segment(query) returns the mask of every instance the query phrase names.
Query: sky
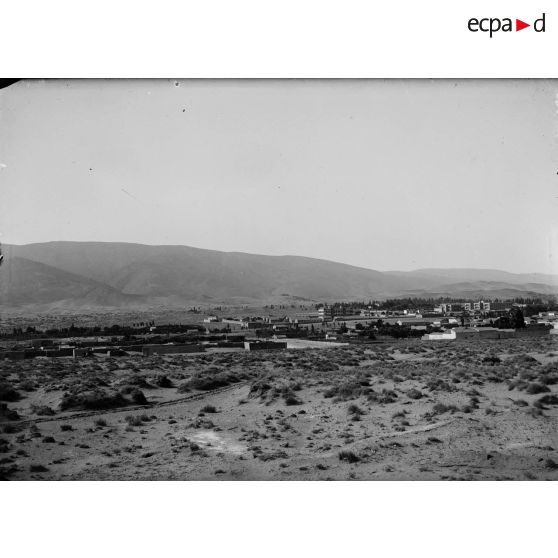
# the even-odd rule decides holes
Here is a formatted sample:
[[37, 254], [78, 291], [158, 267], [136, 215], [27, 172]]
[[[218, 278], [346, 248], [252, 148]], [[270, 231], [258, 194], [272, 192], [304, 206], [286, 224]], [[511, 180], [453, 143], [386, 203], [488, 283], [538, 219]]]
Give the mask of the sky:
[[149, 244], [180, 244], [210, 249], [275, 255], [292, 254], [326, 259], [379, 270], [407, 270], [429, 267], [469, 267], [558, 274], [558, 80], [352, 80], [328, 81], [300, 80], [171, 80], [29, 80], [0, 90], [0, 241], [11, 245], [57, 240], [134, 242]]

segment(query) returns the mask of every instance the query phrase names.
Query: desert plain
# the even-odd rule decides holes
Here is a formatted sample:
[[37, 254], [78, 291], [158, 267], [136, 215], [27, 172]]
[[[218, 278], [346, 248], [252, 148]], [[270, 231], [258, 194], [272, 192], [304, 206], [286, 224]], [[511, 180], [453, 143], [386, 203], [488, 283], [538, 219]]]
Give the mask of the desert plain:
[[0, 362], [0, 478], [13, 480], [558, 480], [558, 349], [555, 336], [537, 338], [472, 341], [437, 341], [402, 340], [274, 351], [213, 350], [200, 354], [72, 358], [42, 358]]

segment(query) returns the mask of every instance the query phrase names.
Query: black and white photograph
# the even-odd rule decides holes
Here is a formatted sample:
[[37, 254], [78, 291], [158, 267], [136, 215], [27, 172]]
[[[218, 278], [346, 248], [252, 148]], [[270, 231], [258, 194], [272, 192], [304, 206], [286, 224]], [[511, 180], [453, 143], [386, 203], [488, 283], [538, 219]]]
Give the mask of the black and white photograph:
[[0, 98], [0, 479], [19, 481], [558, 481], [558, 81], [553, 79], [52, 79], [3, 80]]

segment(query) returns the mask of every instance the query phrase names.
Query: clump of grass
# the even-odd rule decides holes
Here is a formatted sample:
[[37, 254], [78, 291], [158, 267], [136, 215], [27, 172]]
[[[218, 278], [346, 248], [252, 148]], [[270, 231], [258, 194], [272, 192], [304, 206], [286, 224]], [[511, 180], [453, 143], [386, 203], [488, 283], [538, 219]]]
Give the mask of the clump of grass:
[[19, 420], [20, 418], [19, 414], [15, 410], [11, 409], [9, 409], [6, 403], [0, 403], [0, 417], [12, 421]]
[[2, 433], [8, 434], [15, 433], [19, 431], [19, 427], [17, 425], [8, 423], [4, 425], [2, 431], [4, 432]]
[[355, 463], [360, 461], [360, 457], [353, 452], [347, 450], [343, 450], [338, 453], [338, 457], [340, 461], [345, 461], [349, 463]]
[[107, 423], [105, 419], [101, 418], [95, 420], [94, 425], [100, 427], [106, 427], [107, 425]]
[[55, 443], [55, 441], [54, 437], [50, 436], [47, 436], [43, 438], [42, 442], [45, 443]]
[[333, 386], [324, 392], [324, 398], [331, 398], [333, 397], [345, 401], [358, 398], [364, 393], [368, 391], [367, 389], [362, 386], [359, 382], [355, 381], [349, 381], [339, 385]]
[[36, 414], [40, 416], [52, 416], [56, 414], [54, 410], [48, 406], [44, 405], [31, 405], [31, 411], [35, 414]]
[[383, 404], [388, 404], [395, 403], [398, 397], [396, 392], [392, 390], [386, 389], [385, 388], [379, 393], [372, 390], [368, 393], [367, 398], [369, 402], [373, 402]]
[[133, 402], [134, 403], [140, 405], [147, 405], [148, 403], [147, 399], [142, 391], [136, 388], [131, 391], [130, 395]]
[[180, 392], [186, 392], [190, 390], [207, 391], [216, 389], [230, 385], [230, 384], [239, 382], [240, 378], [233, 374], [225, 373], [219, 373], [214, 376], [196, 376], [184, 384], [181, 385], [178, 390]]
[[155, 379], [155, 383], [158, 387], [165, 388], [169, 388], [173, 387], [173, 384], [171, 380], [165, 375], [160, 375]]
[[265, 462], [274, 460], [279, 459], [284, 459], [288, 457], [288, 455], [285, 451], [281, 450], [276, 451], [268, 453], [264, 453], [258, 452], [258, 457], [260, 460]]
[[408, 391], [407, 390], [407, 395], [410, 399], [417, 400], [422, 398], [423, 397], [423, 393], [421, 391], [414, 388], [413, 388]]
[[205, 405], [200, 411], [200, 412], [205, 413], [217, 413], [217, 410], [215, 406], [211, 405]]
[[456, 406], [454, 405], [449, 405], [442, 403], [437, 403], [433, 406], [432, 413], [436, 415], [441, 414], [443, 414], [449, 412], [453, 413], [454, 412], [458, 410]]
[[447, 381], [438, 378], [429, 381], [426, 385], [426, 388], [430, 391], [438, 391], [451, 392], [455, 391], [455, 387], [450, 385]]
[[547, 365], [547, 367], [539, 376], [539, 381], [547, 385], [554, 385], [558, 383], [558, 370], [554, 370], [550, 368], [550, 365]]
[[20, 395], [18, 391], [10, 384], [6, 382], [2, 382], [0, 385], [0, 401], [14, 402], [20, 400]]
[[283, 398], [286, 405], [289, 406], [298, 405], [302, 404], [302, 402], [292, 391], [288, 390], [286, 390], [283, 394]]
[[126, 422], [130, 427], [138, 427], [143, 425], [143, 416], [147, 417], [147, 415], [137, 416], [132, 415], [128, 415], [124, 417]]
[[350, 404], [347, 410], [349, 415], [359, 416], [365, 414], [365, 413], [359, 406], [355, 404]]
[[72, 425], [68, 424], [61, 424], [60, 427], [61, 431], [72, 431], [73, 429]]
[[124, 398], [122, 394], [109, 390], [101, 388], [86, 390], [82, 390], [78, 388], [74, 392], [64, 394], [59, 409], [63, 411], [71, 409], [107, 409], [121, 407], [130, 404], [130, 401]]
[[525, 407], [529, 405], [530, 404], [526, 401], [522, 399], [517, 399], [519, 400], [513, 400], [513, 404], [520, 407]]
[[536, 402], [545, 405], [554, 405], [552, 406], [558, 405], [558, 396], [554, 394], [551, 394], [543, 396]]
[[550, 392], [550, 390], [545, 384], [538, 382], [530, 382], [527, 386], [525, 391], [529, 394], [536, 394]]
[[484, 363], [489, 364], [493, 366], [501, 363], [501, 359], [499, 357], [495, 356], [487, 356], [482, 359], [483, 364]]
[[31, 392], [35, 390], [37, 385], [33, 382], [29, 380], [25, 380], [21, 382], [20, 382], [17, 388], [27, 392]]
[[42, 465], [38, 464], [33, 464], [31, 465], [30, 466], [30, 472], [36, 472], [34, 473], [41, 472], [47, 472], [48, 470], [48, 468]]
[[214, 428], [215, 424], [210, 420], [202, 418], [198, 418], [190, 424], [194, 428], [200, 429], [204, 429], [208, 430]]

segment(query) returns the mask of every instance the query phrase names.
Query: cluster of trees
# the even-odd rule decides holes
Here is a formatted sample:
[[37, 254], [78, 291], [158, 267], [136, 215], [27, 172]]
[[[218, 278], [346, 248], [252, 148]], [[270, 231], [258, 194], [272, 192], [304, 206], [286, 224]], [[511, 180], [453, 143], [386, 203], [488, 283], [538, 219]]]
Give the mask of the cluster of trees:
[[514, 306], [510, 310], [506, 316], [503, 316], [497, 319], [494, 323], [496, 327], [504, 329], [509, 328], [518, 329], [526, 327], [523, 312], [520, 307]]
[[[363, 302], [334, 302], [328, 306], [333, 310], [334, 314], [351, 315], [349, 314], [359, 313], [361, 308], [363, 308], [367, 305]], [[325, 306], [320, 303], [315, 305], [315, 309], [317, 310]]]
[[421, 337], [424, 333], [424, 331], [416, 330], [404, 325], [392, 324], [383, 323], [380, 319], [374, 327], [363, 328], [361, 331], [361, 335], [370, 339], [375, 339], [376, 335], [389, 336], [397, 339], [406, 338]]
[[[120, 335], [127, 337], [140, 333], [148, 333], [155, 322], [153, 321], [134, 323], [132, 326], [116, 324], [109, 326], [102, 327], [98, 326], [88, 327], [80, 327], [72, 323], [70, 327], [62, 328], [54, 328], [43, 330], [30, 326], [25, 329], [21, 328], [13, 328], [12, 334], [5, 334], [6, 337], [20, 337], [26, 335], [32, 336], [67, 337], [79, 337], [105, 335], [107, 336]], [[166, 324], [157, 326], [157, 332], [162, 334], [169, 333], [180, 333], [187, 332], [191, 330], [203, 331], [204, 327], [184, 324]]]
[[[396, 311], [422, 309], [439, 305], [443, 303], [448, 304], [466, 302], [472, 303], [478, 301], [478, 298], [473, 299], [469, 299], [450, 297], [426, 298], [414, 297], [405, 297], [407, 298], [387, 299], [383, 301], [369, 300], [367, 303], [363, 301], [347, 302], [336, 302], [330, 305], [334, 310], [344, 314], [358, 313], [363, 308], [370, 306], [379, 310]], [[488, 298], [485, 302], [498, 303], [504, 303], [510, 306], [516, 304], [527, 305], [525, 309], [525, 315], [531, 315], [554, 310], [558, 310], [558, 301], [554, 298], [545, 299], [539, 298], [523, 298], [520, 297], [511, 299]], [[323, 307], [323, 304], [316, 304], [316, 309]]]

